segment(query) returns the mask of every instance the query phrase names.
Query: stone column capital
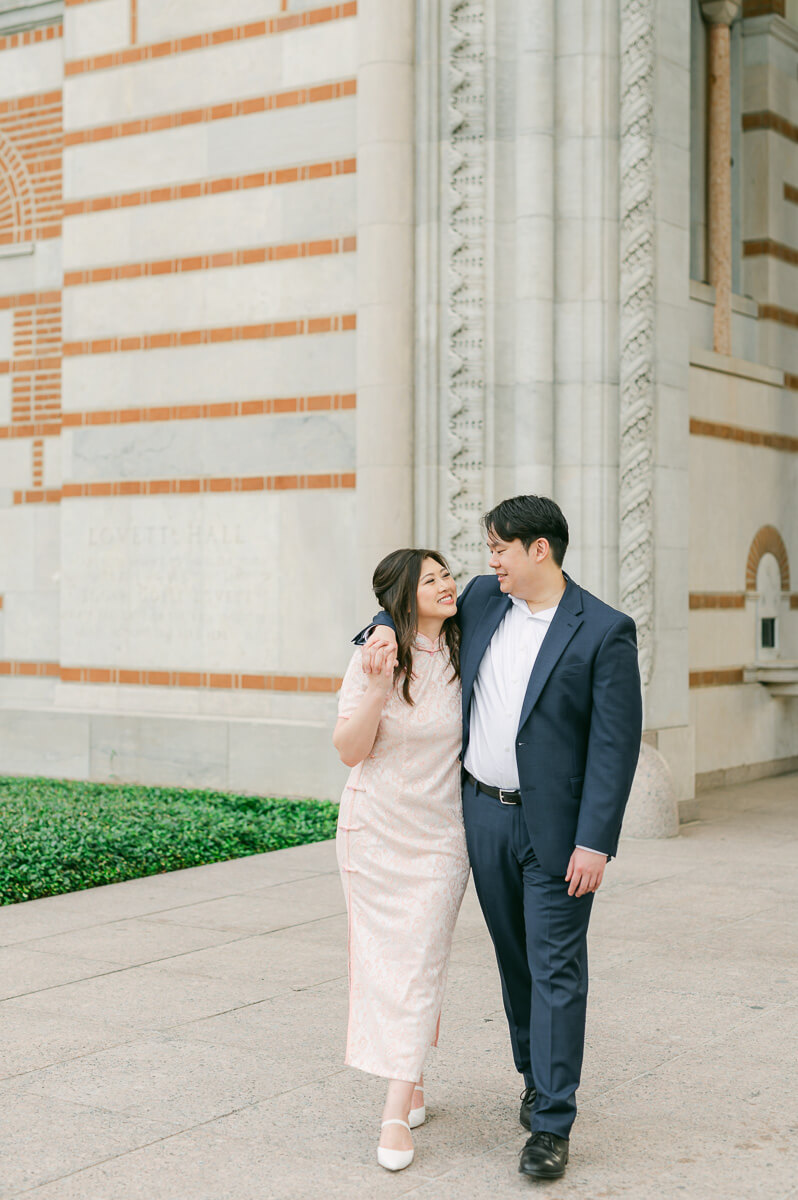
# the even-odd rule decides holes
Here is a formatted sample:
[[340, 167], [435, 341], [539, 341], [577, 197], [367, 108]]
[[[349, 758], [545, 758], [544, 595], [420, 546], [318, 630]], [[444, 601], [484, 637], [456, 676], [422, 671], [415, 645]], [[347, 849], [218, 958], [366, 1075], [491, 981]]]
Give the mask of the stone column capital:
[[712, 25], [721, 24], [730, 26], [740, 13], [741, 7], [741, 0], [700, 0], [702, 14], [707, 23]]

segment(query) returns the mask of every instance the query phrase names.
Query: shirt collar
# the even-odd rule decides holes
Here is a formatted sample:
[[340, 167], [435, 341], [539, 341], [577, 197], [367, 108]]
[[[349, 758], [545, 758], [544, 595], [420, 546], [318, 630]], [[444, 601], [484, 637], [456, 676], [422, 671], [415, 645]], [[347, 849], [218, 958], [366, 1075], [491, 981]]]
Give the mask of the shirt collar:
[[550, 623], [556, 613], [558, 605], [552, 607], [535, 613], [531, 612], [526, 601], [510, 593], [510, 599], [515, 606], [523, 611], [527, 617], [547, 623]]

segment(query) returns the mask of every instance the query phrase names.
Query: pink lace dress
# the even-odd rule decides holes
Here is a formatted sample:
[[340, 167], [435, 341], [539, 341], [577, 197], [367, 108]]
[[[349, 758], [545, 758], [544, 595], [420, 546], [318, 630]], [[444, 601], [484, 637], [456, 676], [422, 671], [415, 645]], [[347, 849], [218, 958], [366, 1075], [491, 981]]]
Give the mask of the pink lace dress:
[[[437, 1042], [437, 1032], [455, 923], [468, 878], [469, 866], [463, 826], [459, 762], [462, 738], [460, 684], [452, 675], [445, 643], [417, 636], [413, 656], [412, 707], [405, 703], [397, 686], [387, 696], [371, 755], [352, 770], [340, 803], [337, 852], [348, 912], [349, 985], [350, 995], [346, 1063], [376, 1075], [418, 1082], [429, 1047]], [[346, 718], [355, 710], [367, 687], [359, 648], [351, 659], [340, 693], [339, 715]]]

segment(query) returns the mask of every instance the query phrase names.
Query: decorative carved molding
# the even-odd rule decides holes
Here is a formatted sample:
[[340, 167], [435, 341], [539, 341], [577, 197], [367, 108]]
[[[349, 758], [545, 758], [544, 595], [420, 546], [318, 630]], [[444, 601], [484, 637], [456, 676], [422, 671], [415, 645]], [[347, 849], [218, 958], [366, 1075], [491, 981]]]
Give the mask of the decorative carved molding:
[[444, 540], [455, 576], [477, 574], [484, 566], [479, 518], [484, 508], [486, 333], [486, 138], [487, 132], [485, 14], [485, 0], [448, 0], [448, 43], [446, 65], [446, 95], [441, 98], [441, 113], [448, 121], [447, 157], [441, 182], [447, 240], [444, 249], [445, 273], [445, 310], [442, 315], [441, 344], [444, 357], [442, 377], [446, 391], [446, 478]]
[[637, 625], [641, 672], [644, 686], [651, 681], [653, 667], [654, 572], [653, 451], [655, 325], [654, 314], [655, 256], [654, 217], [654, 0], [621, 0], [620, 197], [620, 466], [619, 477], [620, 543], [619, 579], [621, 607], [633, 617]]

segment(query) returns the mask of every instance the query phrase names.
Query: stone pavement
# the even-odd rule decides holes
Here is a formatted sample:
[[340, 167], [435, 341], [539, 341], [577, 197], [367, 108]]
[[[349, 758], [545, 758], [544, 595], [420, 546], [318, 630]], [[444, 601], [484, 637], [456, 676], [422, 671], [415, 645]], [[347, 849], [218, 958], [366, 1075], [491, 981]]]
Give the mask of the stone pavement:
[[0, 908], [0, 1196], [48, 1200], [297, 1200], [410, 1196], [418, 1200], [461, 1200], [536, 1195], [549, 1199], [798, 1198], [798, 775], [710, 793], [702, 799], [701, 818], [669, 842], [625, 842], [596, 902], [592, 927], [592, 989], [580, 1115], [572, 1137], [572, 1163], [563, 1181], [537, 1185], [516, 1175], [524, 1134], [517, 1122], [518, 1081], [511, 1062], [495, 967], [473, 892], [469, 892], [458, 924], [439, 1048], [426, 1072], [430, 1120], [415, 1136], [416, 1162], [395, 1177], [377, 1167], [374, 1150], [384, 1083], [341, 1066], [346, 1013], [345, 914], [331, 842]]

